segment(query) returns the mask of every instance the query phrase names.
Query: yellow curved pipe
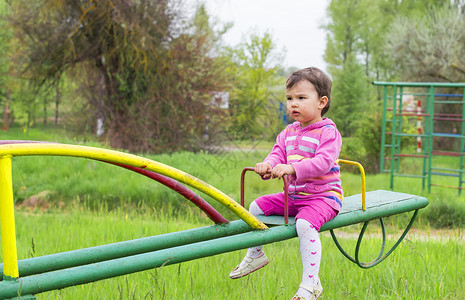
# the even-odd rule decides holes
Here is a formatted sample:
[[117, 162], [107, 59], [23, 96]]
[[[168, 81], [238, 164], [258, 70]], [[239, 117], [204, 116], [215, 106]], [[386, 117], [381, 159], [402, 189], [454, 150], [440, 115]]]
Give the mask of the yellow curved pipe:
[[366, 183], [365, 172], [363, 167], [360, 163], [353, 161], [341, 159], [339, 159], [338, 162], [357, 166], [359, 169], [361, 175], [361, 179], [362, 199], [362, 209], [365, 210], [366, 210]]
[[11, 155], [5, 155], [0, 157], [0, 225], [2, 245], [3, 261], [4, 265], [3, 272], [3, 276], [5, 280], [10, 280], [19, 277], [19, 272], [17, 262], [17, 252], [15, 228], [13, 195], [12, 182]]
[[39, 155], [80, 157], [116, 163], [121, 163], [149, 170], [169, 177], [184, 183], [210, 196], [221, 203], [237, 215], [254, 229], [267, 229], [268, 227], [231, 198], [219, 190], [203, 181], [187, 173], [162, 163], [130, 154], [117, 151], [93, 147], [76, 145], [45, 143], [27, 143], [23, 144], [14, 144], [0, 145], [0, 157], [9, 155], [14, 156], [26, 156]]

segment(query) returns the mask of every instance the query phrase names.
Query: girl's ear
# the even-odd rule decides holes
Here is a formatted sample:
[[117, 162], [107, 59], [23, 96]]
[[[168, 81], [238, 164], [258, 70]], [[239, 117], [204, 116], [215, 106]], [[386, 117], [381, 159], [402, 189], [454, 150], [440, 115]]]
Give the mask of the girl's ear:
[[319, 108], [322, 109], [325, 107], [326, 107], [327, 103], [328, 103], [328, 99], [327, 96], [322, 96], [319, 100]]

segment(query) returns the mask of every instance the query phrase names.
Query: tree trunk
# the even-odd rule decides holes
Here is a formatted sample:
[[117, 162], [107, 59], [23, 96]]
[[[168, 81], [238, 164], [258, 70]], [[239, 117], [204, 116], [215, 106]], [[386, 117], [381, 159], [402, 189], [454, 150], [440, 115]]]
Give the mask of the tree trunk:
[[56, 90], [56, 94], [55, 105], [56, 103], [55, 110], [55, 126], [58, 126], [59, 114], [59, 104], [61, 99], [61, 95], [60, 90], [58, 84], [57, 85]]
[[46, 97], [44, 97], [43, 104], [43, 113], [44, 111], [43, 118], [43, 124], [46, 125], [47, 125], [47, 104]]
[[11, 114], [9, 106], [10, 98], [11, 91], [8, 88], [6, 92], [6, 96], [3, 114], [3, 123], [2, 128], [4, 131], [8, 131], [10, 118], [10, 114]]

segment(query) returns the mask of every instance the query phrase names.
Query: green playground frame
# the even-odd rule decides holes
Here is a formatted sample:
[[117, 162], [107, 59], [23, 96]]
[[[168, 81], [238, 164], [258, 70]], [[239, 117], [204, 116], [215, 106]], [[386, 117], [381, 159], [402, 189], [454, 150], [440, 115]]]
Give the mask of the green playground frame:
[[[394, 177], [405, 177], [420, 178], [422, 183], [422, 189], [427, 188], [431, 193], [431, 187], [436, 186], [457, 189], [459, 196], [464, 188], [465, 124], [465, 83], [423, 82], [392, 82], [374, 81], [373, 85], [383, 87], [383, 101], [381, 147], [380, 160], [380, 172], [390, 172], [390, 188], [394, 190]], [[415, 158], [421, 160], [421, 174], [400, 174], [400, 162], [402, 157]], [[434, 138], [459, 139], [459, 151], [444, 150], [440, 151], [434, 148]], [[435, 125], [444, 121], [451, 122], [460, 122], [460, 132], [446, 132], [440, 133], [434, 131]], [[455, 165], [448, 168], [436, 166], [433, 160], [433, 156], [450, 156], [457, 157], [459, 162]], [[402, 142], [403, 138], [416, 138], [418, 142], [417, 153], [403, 153]], [[405, 118], [416, 118], [419, 125], [416, 133], [410, 133], [403, 131]], [[419, 98], [418, 103], [415, 110], [407, 110], [400, 99], [409, 95]], [[432, 176], [446, 176], [452, 178], [457, 178], [457, 185], [436, 184]], [[458, 106], [457, 113], [444, 114], [438, 111], [440, 105]], [[390, 126], [391, 131], [387, 131]]]

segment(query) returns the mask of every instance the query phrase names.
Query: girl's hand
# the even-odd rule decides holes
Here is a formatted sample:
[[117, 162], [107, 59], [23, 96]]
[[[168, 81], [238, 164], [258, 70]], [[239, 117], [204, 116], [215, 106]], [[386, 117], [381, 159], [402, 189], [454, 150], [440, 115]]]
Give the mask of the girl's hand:
[[278, 164], [272, 169], [271, 173], [271, 177], [273, 178], [277, 178], [281, 179], [284, 175], [292, 175], [296, 173], [294, 167], [291, 165], [293, 164]]
[[271, 173], [272, 167], [269, 163], [257, 163], [254, 169], [254, 171], [258, 174], [262, 176], [262, 178], [266, 179], [271, 177]]

